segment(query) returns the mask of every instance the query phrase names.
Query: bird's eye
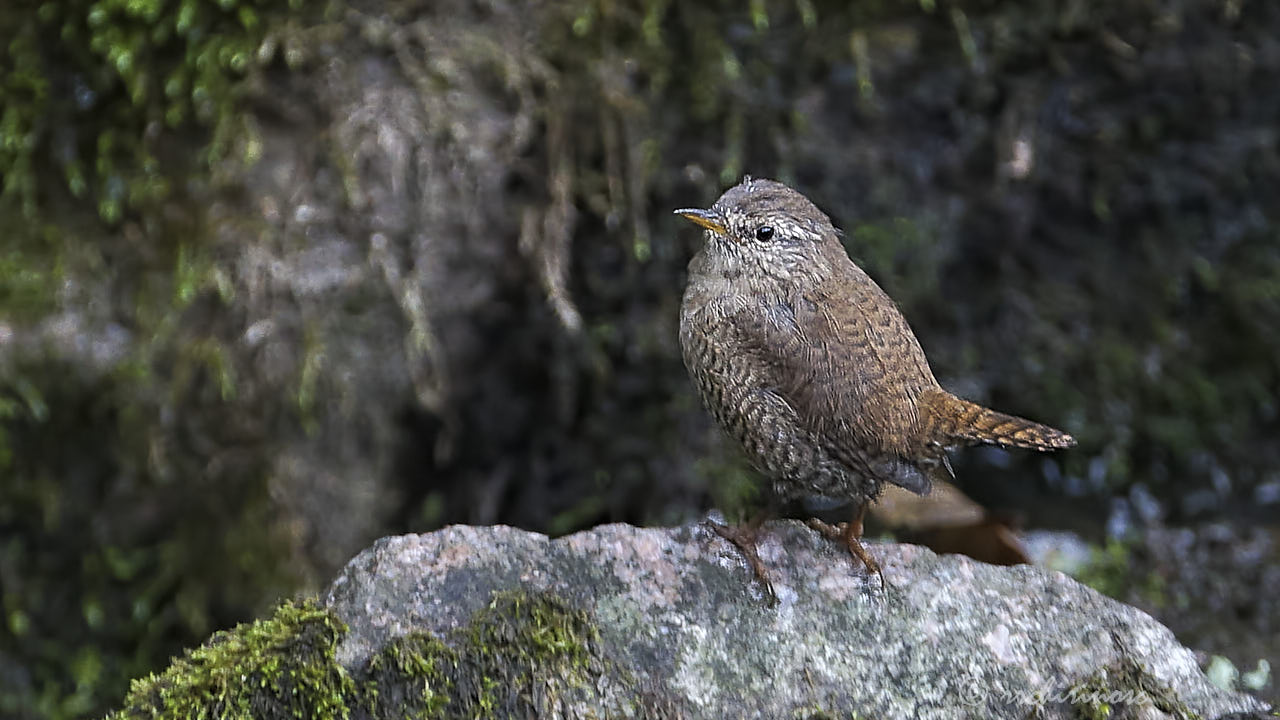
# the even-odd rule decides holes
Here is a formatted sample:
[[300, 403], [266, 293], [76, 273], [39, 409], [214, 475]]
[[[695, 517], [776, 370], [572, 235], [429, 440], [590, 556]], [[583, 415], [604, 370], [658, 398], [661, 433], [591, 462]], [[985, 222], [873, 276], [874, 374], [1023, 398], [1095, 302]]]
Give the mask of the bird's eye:
[[757, 228], [755, 234], [756, 239], [762, 242], [769, 241], [774, 235], [774, 228], [768, 225], [764, 225]]

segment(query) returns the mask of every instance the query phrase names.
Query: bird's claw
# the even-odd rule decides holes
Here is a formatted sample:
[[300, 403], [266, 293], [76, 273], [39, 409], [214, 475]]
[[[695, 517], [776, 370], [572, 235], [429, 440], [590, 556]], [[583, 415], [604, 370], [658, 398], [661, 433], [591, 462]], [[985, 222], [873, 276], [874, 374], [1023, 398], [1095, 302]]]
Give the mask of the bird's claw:
[[851, 555], [862, 563], [870, 573], [876, 573], [880, 579], [882, 591], [886, 589], [887, 585], [880, 565], [863, 545], [860, 541], [862, 523], [858, 520], [852, 523], [842, 522], [834, 526], [816, 518], [811, 518], [806, 522], [807, 526], [831, 540], [843, 544]]
[[757, 550], [759, 531], [759, 523], [749, 523], [744, 526], [729, 526], [708, 519], [704, 522], [717, 534], [737, 547], [743, 555], [756, 577], [763, 585], [770, 600], [770, 604], [778, 604], [778, 597], [770, 580], [763, 562], [760, 558]]

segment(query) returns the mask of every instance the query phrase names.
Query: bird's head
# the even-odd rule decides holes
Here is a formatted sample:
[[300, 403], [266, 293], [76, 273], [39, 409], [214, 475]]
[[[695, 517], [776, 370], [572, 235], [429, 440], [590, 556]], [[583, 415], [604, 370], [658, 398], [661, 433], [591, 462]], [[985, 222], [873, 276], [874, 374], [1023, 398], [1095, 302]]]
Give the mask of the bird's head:
[[748, 176], [739, 184], [729, 189], [708, 209], [684, 208], [674, 212], [704, 228], [706, 241], [704, 252], [708, 260], [726, 272], [744, 272], [790, 282], [801, 276], [821, 270], [831, 245], [839, 247], [838, 232], [827, 216], [802, 194], [779, 182], [765, 179], [754, 179]]

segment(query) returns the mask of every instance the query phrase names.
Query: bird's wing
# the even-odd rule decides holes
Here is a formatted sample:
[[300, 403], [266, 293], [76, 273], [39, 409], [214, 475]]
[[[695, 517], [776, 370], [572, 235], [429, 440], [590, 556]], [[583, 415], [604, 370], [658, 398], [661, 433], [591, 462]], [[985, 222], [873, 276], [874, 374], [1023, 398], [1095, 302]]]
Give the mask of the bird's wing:
[[801, 424], [822, 438], [836, 457], [851, 469], [920, 493], [927, 492], [931, 477], [941, 479], [949, 474], [942, 456], [922, 458], [916, 444], [918, 423], [916, 415], [919, 395], [934, 382], [918, 343], [892, 301], [868, 277], [865, 283], [820, 286], [759, 311], [739, 313], [734, 323], [742, 347], [749, 347], [768, 368], [779, 393], [796, 412]]

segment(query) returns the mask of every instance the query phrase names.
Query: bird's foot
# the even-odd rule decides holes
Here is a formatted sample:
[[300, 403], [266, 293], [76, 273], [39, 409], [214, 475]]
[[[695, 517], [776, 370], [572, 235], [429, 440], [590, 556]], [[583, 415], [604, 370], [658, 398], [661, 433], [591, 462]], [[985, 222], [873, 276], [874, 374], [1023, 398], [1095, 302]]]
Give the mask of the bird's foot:
[[757, 549], [762, 519], [752, 521], [744, 525], [734, 526], [724, 525], [709, 519], [705, 523], [721, 537], [735, 545], [743, 555], [756, 576], [763, 585], [772, 604], [776, 604], [778, 599]]
[[876, 573], [879, 577], [883, 591], [886, 587], [886, 582], [880, 565], [869, 552], [860, 542], [862, 531], [861, 512], [853, 522], [843, 522], [834, 526], [816, 518], [810, 518], [806, 524], [811, 528], [833, 541], [838, 542], [845, 546], [852, 556], [863, 563], [869, 573]]

